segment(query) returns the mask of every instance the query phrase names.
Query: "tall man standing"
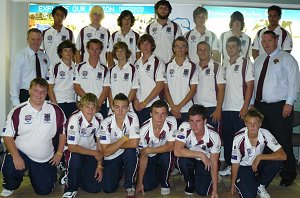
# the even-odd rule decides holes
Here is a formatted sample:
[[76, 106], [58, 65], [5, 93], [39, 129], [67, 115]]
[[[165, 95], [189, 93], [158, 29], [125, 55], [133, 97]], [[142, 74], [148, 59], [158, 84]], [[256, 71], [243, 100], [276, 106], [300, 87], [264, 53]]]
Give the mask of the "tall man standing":
[[67, 16], [68, 12], [67, 9], [62, 6], [56, 6], [52, 11], [52, 15], [54, 23], [51, 27], [43, 31], [43, 42], [42, 47], [45, 51], [45, 52], [49, 57], [51, 66], [52, 65], [57, 63], [61, 60], [57, 53], [57, 48], [59, 44], [66, 40], [71, 40], [73, 44], [74, 42], [74, 38], [72, 30], [71, 30], [63, 25], [63, 22]]
[[290, 186], [297, 175], [296, 170], [295, 158], [293, 154], [292, 141], [293, 106], [299, 92], [299, 69], [297, 61], [289, 53], [285, 52], [278, 47], [278, 36], [272, 31], [265, 31], [262, 36], [262, 45], [266, 53], [261, 55], [255, 60], [254, 67], [254, 73], [256, 77], [254, 84], [254, 94], [255, 102], [254, 104], [257, 109], [261, 111], [265, 118], [262, 124], [262, 128], [268, 129], [274, 136], [282, 146], [287, 155], [287, 160], [282, 170], [281, 175], [282, 179], [280, 183], [281, 186]]
[[269, 21], [268, 27], [266, 27], [258, 31], [252, 45], [252, 55], [254, 60], [260, 55], [264, 53], [265, 53], [264, 49], [262, 45], [262, 36], [265, 31], [270, 30], [274, 32], [278, 38], [277, 41], [278, 48], [288, 52], [291, 52], [292, 48], [292, 38], [288, 31], [283, 28], [279, 25], [279, 21], [281, 17], [282, 12], [280, 7], [275, 5], [274, 5], [268, 8], [268, 23]]
[[146, 27], [146, 33], [151, 35], [154, 39], [156, 44], [156, 48], [154, 52], [154, 54], [164, 61], [166, 63], [168, 63], [171, 59], [173, 54], [172, 49], [172, 44], [175, 38], [182, 35], [181, 29], [179, 25], [168, 18], [172, 10], [172, 8], [168, 0], [159, 0], [155, 5], [155, 12], [157, 16], [157, 20], [153, 22]]
[[10, 73], [10, 92], [12, 104], [14, 106], [16, 106], [23, 102], [27, 101], [29, 97], [29, 91], [28, 93], [30, 83], [34, 78], [39, 77], [45, 78], [48, 70], [49, 64], [49, 59], [47, 55], [40, 50], [39, 50], [41, 45], [42, 39], [42, 34], [40, 30], [36, 28], [32, 28], [27, 31], [27, 37], [28, 47], [25, 48], [18, 52], [13, 62]]

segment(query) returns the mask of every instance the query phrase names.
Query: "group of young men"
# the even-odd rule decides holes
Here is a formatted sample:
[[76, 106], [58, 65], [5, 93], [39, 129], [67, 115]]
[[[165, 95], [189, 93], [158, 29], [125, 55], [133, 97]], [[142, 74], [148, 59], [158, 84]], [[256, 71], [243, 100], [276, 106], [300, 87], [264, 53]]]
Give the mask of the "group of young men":
[[[54, 25], [43, 32], [34, 28], [27, 32], [28, 47], [18, 53], [11, 68], [10, 89], [12, 103], [14, 107], [8, 116], [2, 135], [7, 151], [2, 170], [4, 179], [2, 196], [10, 196], [21, 184], [24, 171], [28, 170], [32, 185], [37, 194], [49, 194], [54, 187], [56, 179], [56, 167], [65, 154], [67, 168], [64, 198], [75, 197], [79, 188], [92, 193], [103, 191], [107, 193], [114, 192], [119, 188], [119, 181], [123, 178], [127, 197], [135, 197], [137, 192], [149, 191], [160, 185], [162, 196], [170, 193], [169, 177], [175, 161], [186, 182], [185, 194], [190, 195], [194, 193], [218, 197], [217, 183], [218, 175], [232, 175], [231, 193], [239, 192], [244, 197], [270, 197], [266, 189], [282, 166], [280, 186], [290, 186], [297, 175], [291, 140], [293, 115], [293, 107], [299, 92], [299, 70], [297, 62], [289, 53], [292, 49], [291, 35], [278, 24], [281, 14], [281, 8], [277, 6], [268, 7], [269, 25], [258, 32], [252, 46], [252, 55], [255, 60], [253, 65], [250, 59], [251, 39], [242, 31], [245, 25], [243, 15], [237, 11], [231, 15], [230, 30], [222, 34], [219, 40], [214, 33], [206, 29], [205, 24], [208, 18], [207, 9], [198, 6], [192, 13], [196, 27], [183, 36], [179, 25], [167, 18], [173, 9], [168, 1], [160, 0], [155, 5], [156, 20], [148, 25], [144, 35], [140, 36], [131, 29], [136, 19], [130, 11], [124, 10], [118, 18], [119, 31], [112, 34], [100, 24], [105, 15], [101, 6], [94, 6], [90, 12], [91, 24], [81, 29], [75, 45], [72, 31], [62, 25], [68, 11], [62, 6], [55, 7], [52, 12]], [[229, 167], [219, 172], [219, 157], [221, 146], [221, 138], [224, 146], [224, 158]], [[51, 102], [46, 101], [47, 94]], [[42, 46], [44, 52], [38, 50]], [[65, 151], [65, 142], [68, 146]]]

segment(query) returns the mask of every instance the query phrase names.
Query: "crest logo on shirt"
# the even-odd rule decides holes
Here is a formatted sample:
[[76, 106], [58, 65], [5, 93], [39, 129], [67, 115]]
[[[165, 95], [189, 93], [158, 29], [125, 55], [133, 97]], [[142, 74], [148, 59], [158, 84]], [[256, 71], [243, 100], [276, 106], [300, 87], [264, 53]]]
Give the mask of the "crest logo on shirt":
[[113, 77], [115, 82], [117, 79], [117, 73], [114, 73]]
[[189, 69], [184, 69], [183, 73], [183, 77], [187, 77], [189, 74]]
[[207, 36], [205, 36], [205, 40], [203, 41], [208, 42], [209, 42], [209, 37]]
[[88, 73], [88, 71], [82, 71], [82, 75], [84, 79], [85, 78], [86, 80]]
[[277, 37], [278, 40], [280, 35], [276, 35]]
[[52, 41], [53, 37], [52, 35], [48, 35], [47, 39], [49, 40], [47, 41]]
[[48, 64], [48, 61], [45, 57], [43, 60], [45, 64]]
[[124, 80], [127, 81], [129, 80], [129, 73], [124, 73]]
[[210, 68], [209, 68], [205, 70], [205, 75], [208, 76], [210, 75]]
[[50, 122], [51, 120], [50, 113], [45, 113], [44, 116], [44, 122]]
[[93, 128], [91, 132], [91, 134], [95, 134], [96, 130], [96, 128]]
[[139, 65], [137, 65], [139, 64], [135, 65], [137, 69], [139, 69]]
[[2, 132], [4, 133], [6, 130], [7, 123], [5, 121], [4, 127]]
[[80, 130], [80, 134], [81, 136], [85, 136], [86, 134], [86, 130], [87, 129], [83, 128]]
[[102, 74], [103, 73], [99, 72], [97, 74], [97, 80], [103, 79], [102, 78]]
[[60, 79], [65, 79], [66, 73], [64, 71], [60, 71], [59, 73]]
[[167, 27], [166, 32], [169, 34], [171, 34], [171, 27]]
[[202, 144], [201, 149], [205, 151], [207, 147], [205, 146], [207, 145], [203, 145]]
[[271, 141], [274, 145], [278, 145], [278, 143], [276, 139], [274, 138], [273, 137]]
[[151, 65], [149, 63], [146, 67], [146, 72], [149, 72], [151, 67]]
[[246, 42], [246, 40], [241, 40], [241, 45], [244, 46], [245, 46]]
[[105, 36], [103, 33], [101, 34], [100, 35], [100, 39], [103, 40], [104, 40]]
[[122, 41], [121, 38], [117, 38], [117, 42], [121, 42]]
[[153, 34], [157, 34], [157, 28], [156, 27], [152, 29]]
[[32, 119], [32, 115], [25, 115], [24, 120], [25, 118], [26, 124], [27, 124], [31, 123]]
[[73, 124], [72, 126], [71, 124], [70, 129], [73, 130], [74, 128]]
[[237, 72], [239, 69], [239, 65], [235, 65], [234, 70], [234, 72]]
[[130, 38], [129, 41], [130, 44], [133, 44], [133, 38]]
[[92, 36], [92, 33], [87, 33], [86, 35], [89, 40]]
[[252, 152], [250, 148], [248, 148], [247, 151], [247, 155], [250, 157], [252, 157]]
[[192, 42], [195, 42], [196, 40], [196, 36], [193, 35], [190, 37]]
[[170, 77], [174, 77], [174, 71], [175, 73], [174, 69], [170, 69], [169, 74], [170, 72]]
[[62, 41], [65, 41], [66, 39], [66, 35], [62, 35]]

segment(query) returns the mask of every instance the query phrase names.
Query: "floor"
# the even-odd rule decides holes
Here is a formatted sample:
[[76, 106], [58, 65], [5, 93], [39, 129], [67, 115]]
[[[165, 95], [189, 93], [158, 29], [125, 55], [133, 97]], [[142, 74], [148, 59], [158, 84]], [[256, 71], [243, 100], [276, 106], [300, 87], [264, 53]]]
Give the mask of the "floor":
[[[300, 198], [300, 166], [298, 166], [298, 176], [295, 181], [293, 185], [289, 187], [282, 187], [278, 186], [280, 179], [278, 175], [271, 184], [268, 189], [267, 189], [272, 198]], [[156, 188], [156, 189], [150, 192], [146, 192], [145, 195], [137, 194], [137, 198], [154, 198], [158, 197], [165, 198], [174, 198], [185, 197], [183, 198], [201, 197], [194, 194], [193, 196], [186, 196], [184, 193], [185, 184], [182, 179], [181, 175], [171, 176], [170, 182], [171, 186], [171, 191], [170, 195], [166, 196], [160, 195], [160, 188]], [[58, 184], [54, 190], [50, 195], [46, 196], [39, 196], [34, 193], [29, 181], [29, 177], [25, 177], [23, 182], [20, 188], [14, 192], [11, 198], [19, 198], [28, 197], [33, 198], [46, 197], [57, 198], [62, 197], [63, 191], [63, 186]], [[115, 193], [108, 194], [102, 193], [92, 194], [82, 191], [84, 190], [79, 189], [78, 196], [76, 197], [85, 198], [90, 198], [94, 197], [101, 198], [120, 198], [125, 197], [125, 193], [122, 187]], [[218, 185], [219, 198], [236, 198], [240, 197], [236, 194], [232, 197], [229, 193], [230, 185], [230, 177], [222, 177]], [[0, 180], [2, 184], [2, 176]]]

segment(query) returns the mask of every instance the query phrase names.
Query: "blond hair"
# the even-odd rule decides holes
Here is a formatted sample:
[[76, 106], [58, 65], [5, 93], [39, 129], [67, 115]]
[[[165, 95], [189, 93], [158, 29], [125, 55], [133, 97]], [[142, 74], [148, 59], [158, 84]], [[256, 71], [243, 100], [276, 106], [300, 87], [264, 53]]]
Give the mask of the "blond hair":
[[100, 6], [93, 6], [89, 13], [90, 20], [91, 20], [93, 15], [96, 14], [100, 15], [100, 21], [102, 21], [104, 17], [104, 11], [102, 7]]

